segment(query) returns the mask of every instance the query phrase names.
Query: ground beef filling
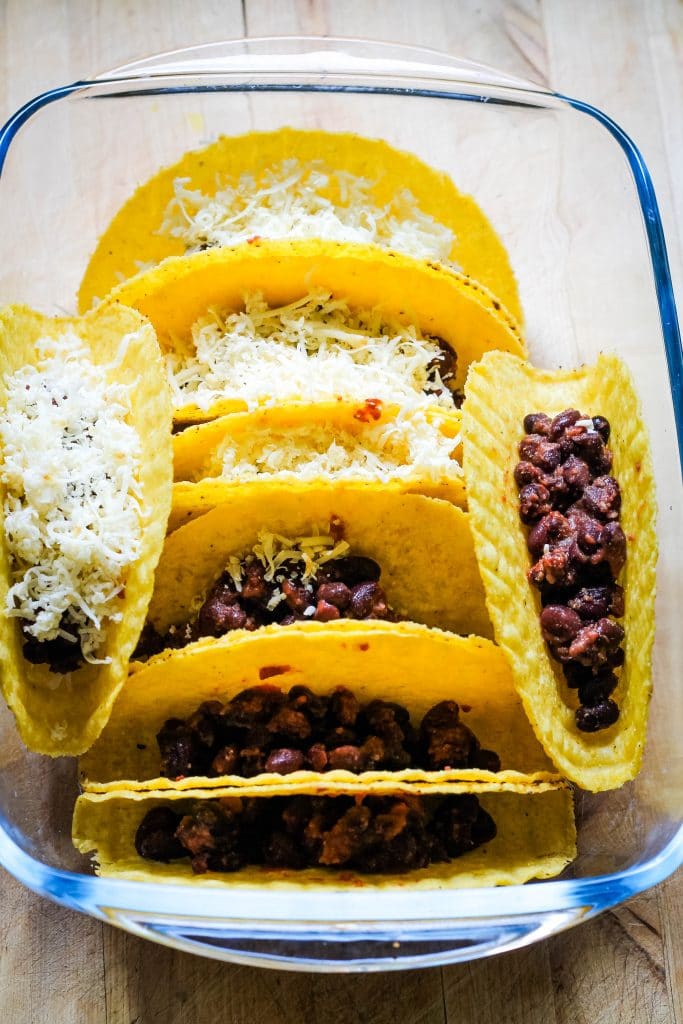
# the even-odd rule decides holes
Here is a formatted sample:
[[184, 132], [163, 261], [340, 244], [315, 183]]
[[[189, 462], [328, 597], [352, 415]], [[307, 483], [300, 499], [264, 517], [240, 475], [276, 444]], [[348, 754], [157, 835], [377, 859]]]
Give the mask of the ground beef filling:
[[168, 806], [156, 807], [145, 815], [135, 835], [135, 848], [142, 858], [165, 862], [189, 856], [194, 874], [210, 871], [232, 872], [251, 864], [278, 869], [302, 869], [315, 866], [351, 869], [366, 873], [405, 872], [456, 858], [494, 839], [497, 827], [489, 814], [481, 808], [475, 795], [467, 794], [426, 799], [410, 795], [383, 797], [319, 797], [303, 796], [242, 799], [209, 799], [196, 802], [188, 814], [178, 813]]
[[540, 590], [543, 608], [540, 619], [542, 631], [553, 658], [561, 662], [568, 686], [578, 690], [577, 728], [585, 732], [595, 732], [613, 725], [619, 717], [619, 707], [610, 697], [618, 682], [614, 670], [624, 664], [624, 628], [613, 619], [624, 616], [624, 593], [616, 580], [626, 561], [626, 539], [619, 522], [621, 495], [618, 482], [610, 475], [613, 454], [607, 446], [611, 426], [603, 416], [585, 417], [579, 411], [568, 409], [552, 418], [543, 413], [528, 414], [524, 420], [525, 437], [519, 444], [520, 461], [513, 472], [519, 489], [520, 517], [529, 528], [527, 546], [535, 561], [528, 573], [528, 580]]
[[162, 637], [148, 624], [144, 629], [134, 656], [137, 660], [149, 657], [163, 650], [180, 648], [202, 637], [219, 637], [238, 629], [253, 630], [274, 623], [284, 626], [301, 621], [328, 622], [341, 619], [398, 621], [379, 582], [381, 571], [374, 559], [351, 555], [331, 560], [320, 566], [315, 575], [308, 580], [304, 580], [304, 568], [300, 562], [283, 562], [272, 580], [266, 578], [267, 569], [255, 557], [249, 556], [240, 563], [241, 581], [239, 589], [232, 575], [224, 571], [208, 592], [196, 618], [184, 627], [173, 627]]
[[497, 772], [501, 761], [493, 751], [482, 749], [474, 733], [459, 720], [459, 707], [455, 701], [444, 701], [431, 708], [424, 716], [418, 730], [411, 724], [408, 710], [396, 703], [376, 699], [362, 707], [350, 690], [340, 686], [328, 696], [318, 696], [305, 686], [293, 686], [286, 695], [277, 686], [265, 685], [244, 690], [225, 705], [217, 701], [204, 702], [188, 719], [167, 719], [157, 736], [161, 757], [161, 775], [174, 779], [196, 775], [212, 777], [235, 774], [249, 778], [267, 771], [284, 775], [300, 770], [323, 772], [342, 769], [357, 773], [372, 770], [399, 770], [413, 767], [437, 771], [453, 768], [476, 768]]

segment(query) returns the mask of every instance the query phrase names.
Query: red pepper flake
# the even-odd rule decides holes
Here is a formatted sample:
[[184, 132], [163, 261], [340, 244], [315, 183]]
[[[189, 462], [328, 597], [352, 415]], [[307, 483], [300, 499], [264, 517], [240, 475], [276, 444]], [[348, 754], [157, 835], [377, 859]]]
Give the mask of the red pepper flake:
[[472, 706], [467, 704], [460, 704], [460, 710], [465, 713], [467, 713], [471, 711], [472, 710]]
[[642, 466], [640, 461], [635, 462], [635, 472], [638, 473], [641, 471]]
[[372, 421], [378, 421], [382, 415], [382, 400], [374, 398], [367, 398], [362, 407], [358, 408], [353, 414], [355, 419], [365, 423]]
[[259, 679], [264, 680], [274, 676], [282, 675], [290, 671], [291, 666], [287, 665], [272, 665], [268, 666], [264, 666], [259, 669]]
[[369, 648], [369, 643], [365, 642], [359, 645], [359, 649], [362, 651], [367, 651]]
[[258, 235], [254, 235], [247, 239], [247, 244], [254, 244], [260, 241], [262, 236]]

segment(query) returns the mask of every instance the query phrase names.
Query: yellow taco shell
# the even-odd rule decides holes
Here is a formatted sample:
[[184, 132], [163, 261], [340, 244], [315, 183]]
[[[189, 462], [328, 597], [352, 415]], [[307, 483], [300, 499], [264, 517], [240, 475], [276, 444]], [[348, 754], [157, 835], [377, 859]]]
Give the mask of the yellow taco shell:
[[[516, 685], [536, 734], [556, 766], [571, 780], [592, 791], [614, 789], [636, 776], [642, 760], [651, 687], [651, 655], [654, 633], [655, 570], [657, 554], [655, 489], [649, 444], [632, 378], [623, 363], [614, 355], [601, 355], [595, 365], [572, 371], [540, 371], [509, 355], [489, 353], [469, 373], [463, 410], [463, 451], [472, 531], [496, 639], [509, 658]], [[577, 408], [586, 415], [604, 415], [613, 427], [609, 444], [614, 456], [612, 474], [620, 483], [622, 498], [621, 525], [627, 539], [627, 561], [619, 581], [625, 590], [625, 662], [614, 697], [621, 715], [612, 727], [590, 735], [579, 731], [575, 723], [576, 699], [566, 684], [560, 668], [550, 657], [539, 626], [540, 604], [536, 591], [525, 578], [531, 562], [526, 545], [526, 531], [519, 518], [518, 490], [512, 473], [519, 458], [516, 446], [524, 435], [523, 418], [527, 413], [541, 411], [554, 415], [567, 408]]]
[[252, 549], [260, 532], [296, 537], [328, 534], [332, 517], [340, 520], [352, 553], [376, 559], [382, 570], [380, 582], [397, 616], [456, 632], [487, 637], [492, 635], [466, 512], [445, 501], [413, 494], [402, 494], [377, 486], [307, 486], [292, 490], [287, 484], [248, 484], [238, 489], [226, 484], [224, 500], [209, 512], [179, 528], [167, 538], [156, 575], [155, 586], [148, 617], [157, 632], [164, 634], [171, 625], [185, 624], [189, 619], [188, 608], [198, 608], [208, 588], [217, 580], [231, 556], [243, 557]]
[[472, 197], [459, 192], [447, 175], [435, 170], [412, 154], [396, 150], [380, 140], [368, 139], [349, 133], [333, 133], [285, 128], [270, 132], [255, 132], [235, 137], [222, 137], [210, 145], [187, 154], [140, 186], [117, 213], [99, 241], [86, 270], [79, 292], [79, 307], [83, 312], [123, 280], [137, 274], [141, 264], [155, 264], [170, 256], [184, 255], [183, 241], [160, 231], [167, 205], [173, 197], [173, 183], [176, 178], [189, 179], [187, 187], [212, 196], [227, 184], [235, 184], [245, 172], [254, 176], [256, 187], [267, 169], [295, 156], [302, 165], [321, 160], [326, 166], [373, 182], [372, 197], [380, 207], [406, 189], [412, 193], [420, 210], [454, 232], [455, 237], [450, 257], [463, 271], [489, 288], [518, 320], [522, 320], [517, 285], [504, 247], [489, 221]]
[[[442, 498], [466, 509], [466, 496], [461, 463], [460, 412], [431, 408], [403, 413], [398, 407], [380, 404], [368, 410], [367, 403], [334, 402], [309, 404], [303, 403], [269, 407], [247, 413], [236, 413], [185, 429], [174, 437], [174, 470], [173, 513], [168, 532], [217, 505], [228, 493], [228, 486], [240, 487], [246, 482], [286, 482], [290, 488], [306, 490], [311, 484], [323, 485], [328, 481], [378, 484], [397, 490]], [[449, 465], [435, 469], [430, 463], [436, 441], [452, 440]], [[347, 466], [333, 473], [325, 469], [324, 455], [331, 449], [348, 452]], [[417, 436], [424, 447], [424, 462], [416, 461], [412, 449]], [[235, 469], [224, 470], [225, 452], [230, 452]]]
[[[378, 310], [389, 320], [419, 327], [423, 334], [441, 337], [458, 355], [455, 387], [463, 386], [467, 366], [489, 349], [500, 349], [524, 356], [526, 350], [516, 322], [485, 287], [439, 265], [431, 265], [371, 246], [312, 241], [273, 241], [242, 245], [233, 249], [215, 249], [183, 257], [171, 257], [156, 268], [131, 279], [114, 290], [105, 301], [106, 306], [119, 303], [133, 307], [151, 320], [163, 351], [189, 351], [191, 326], [212, 307], [226, 313], [244, 309], [244, 295], [260, 293], [271, 308], [285, 305], [312, 294], [328, 294], [347, 303], [352, 310]], [[231, 412], [248, 410], [238, 390], [206, 410], [190, 403], [175, 410], [177, 420], [198, 422]], [[307, 400], [308, 395], [292, 395], [291, 401]]]
[[[135, 669], [119, 698], [110, 721], [95, 746], [80, 760], [81, 778], [87, 791], [220, 789], [241, 792], [246, 789], [262, 795], [299, 792], [334, 793], [364, 792], [371, 784], [374, 792], [482, 792], [487, 790], [538, 791], [563, 786], [529, 726], [503, 653], [492, 643], [478, 637], [461, 637], [409, 623], [339, 621], [333, 624], [311, 623], [266, 627], [258, 631], [198, 642], [180, 651], [167, 651]], [[226, 702], [245, 688], [266, 684], [285, 690], [303, 684], [323, 696], [340, 686], [351, 688], [361, 705], [376, 699], [396, 700], [408, 709], [415, 726], [432, 706], [445, 699], [458, 701], [462, 720], [475, 734], [483, 747], [498, 752], [503, 770], [497, 773], [479, 769], [376, 771], [356, 775], [343, 769], [327, 772], [298, 771], [285, 776], [270, 773], [257, 776], [188, 777], [177, 781], [159, 777], [160, 756], [155, 736], [167, 718], [188, 716], [206, 699]]]
[[[73, 843], [82, 854], [94, 853], [97, 873], [102, 876], [125, 878], [136, 881], [149, 881], [247, 889], [252, 887], [299, 890], [372, 888], [447, 889], [522, 884], [534, 878], [548, 878], [558, 875], [576, 855], [576, 840], [571, 793], [565, 789], [536, 794], [493, 793], [480, 796], [481, 806], [494, 817], [497, 828], [497, 836], [485, 845], [454, 860], [403, 874], [376, 875], [314, 867], [303, 871], [249, 867], [233, 873], [193, 874], [188, 860], [180, 859], [166, 864], [144, 859], [137, 854], [134, 845], [135, 834], [144, 815], [155, 806], [190, 807], [192, 798], [221, 797], [221, 791], [152, 795], [140, 793], [85, 794], [77, 799], [73, 823]], [[180, 806], [173, 797], [182, 798]]]
[[[111, 659], [107, 665], [85, 664], [75, 672], [59, 675], [50, 672], [46, 665], [31, 665], [23, 658], [21, 630], [17, 619], [0, 612], [0, 660], [3, 696], [14, 714], [20, 735], [29, 749], [54, 756], [79, 754], [94, 742], [108, 718], [115, 698], [125, 679], [128, 661], [142, 628], [153, 585], [154, 570], [161, 550], [170, 505], [172, 480], [171, 409], [169, 391], [162, 385], [162, 364], [152, 327], [135, 311], [121, 307], [95, 311], [80, 319], [53, 319], [19, 305], [0, 310], [0, 405], [5, 405], [4, 379], [23, 366], [36, 364], [40, 357], [35, 344], [40, 339], [56, 337], [68, 329], [85, 342], [95, 364], [115, 364], [110, 371], [111, 380], [133, 386], [131, 424], [140, 436], [142, 451], [139, 480], [142, 492], [140, 556], [127, 572], [121, 622], [111, 621], [101, 656]], [[0, 609], [4, 609], [11, 580], [9, 555], [3, 530], [0, 541]], [[121, 362], [115, 362], [121, 341], [126, 334], [132, 335]]]

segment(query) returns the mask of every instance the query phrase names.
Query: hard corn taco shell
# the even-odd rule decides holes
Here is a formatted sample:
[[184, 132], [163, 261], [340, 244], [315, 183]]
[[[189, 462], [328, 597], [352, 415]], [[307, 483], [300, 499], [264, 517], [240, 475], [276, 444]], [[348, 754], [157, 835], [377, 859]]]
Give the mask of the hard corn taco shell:
[[[465, 509], [466, 499], [461, 463], [460, 414], [456, 409], [451, 413], [438, 408], [402, 415], [398, 407], [379, 404], [371, 407], [366, 403], [332, 402], [268, 407], [251, 413], [234, 413], [209, 422], [189, 427], [174, 437], [174, 473], [173, 510], [169, 532], [208, 510], [227, 496], [230, 488], [240, 487], [250, 478], [264, 482], [286, 482], [290, 488], [307, 488], [312, 484], [324, 484], [329, 477], [323, 469], [310, 469], [311, 463], [332, 444], [337, 448], [357, 444], [372, 457], [382, 461], [384, 449], [371, 439], [382, 428], [388, 437], [400, 436], [394, 451], [404, 449], [405, 461], [397, 471], [392, 465], [376, 471], [373, 463], [368, 469], [359, 460], [356, 467], [344, 470], [343, 481], [375, 483], [398, 490], [442, 498]], [[429, 448], [430, 439], [423, 430], [426, 425], [453, 442], [450, 465], [445, 469], [434, 470], [411, 459], [410, 439], [421, 432]], [[225, 450], [236, 451], [235, 461], [240, 468], [230, 479], [222, 476]], [[266, 450], [278, 449], [278, 468], [272, 470], [263, 455]], [[290, 454], [294, 445], [298, 464], [294, 466]], [[264, 438], [260, 449], [255, 446], [254, 437]], [[244, 467], [248, 464], [254, 468], [246, 478]], [[433, 451], [425, 450], [427, 464]], [[305, 456], [308, 464], [301, 465]]]
[[[110, 622], [106, 643], [99, 656], [110, 659], [107, 665], [86, 664], [65, 676], [50, 672], [46, 665], [31, 665], [23, 658], [20, 622], [0, 612], [0, 660], [4, 698], [14, 714], [21, 738], [29, 749], [54, 756], [78, 754], [89, 747], [102, 730], [126, 675], [127, 663], [142, 628], [153, 585], [154, 571], [162, 546], [170, 504], [172, 483], [171, 408], [168, 390], [159, 384], [163, 370], [153, 329], [137, 312], [121, 307], [98, 311], [79, 319], [52, 319], [25, 307], [7, 307], [0, 312], [0, 404], [5, 405], [4, 378], [24, 366], [38, 363], [40, 357], [35, 346], [38, 339], [54, 337], [67, 330], [82, 338], [90, 350], [95, 365], [115, 362], [123, 336], [137, 331], [122, 360], [110, 372], [110, 380], [133, 386], [131, 425], [140, 436], [142, 451], [139, 482], [143, 493], [140, 556], [127, 572], [121, 622]], [[11, 580], [9, 555], [3, 530], [0, 540], [0, 609], [4, 609]]]
[[[616, 788], [637, 775], [643, 752], [651, 687], [651, 653], [654, 635], [655, 566], [657, 554], [655, 493], [650, 449], [631, 375], [615, 355], [602, 355], [595, 365], [574, 371], [542, 371], [507, 355], [491, 353], [469, 371], [463, 415], [464, 462], [472, 531], [497, 642], [508, 655], [517, 687], [536, 734], [557, 767], [570, 779], [592, 792]], [[541, 411], [553, 415], [567, 408], [576, 408], [586, 415], [604, 415], [613, 427], [609, 444], [614, 456], [612, 475], [619, 481], [622, 496], [621, 525], [627, 539], [627, 561], [619, 580], [625, 591], [625, 663], [613, 698], [620, 707], [620, 717], [612, 727], [590, 735], [579, 731], [575, 722], [576, 696], [567, 686], [558, 663], [551, 659], [540, 630], [538, 593], [525, 578], [532, 561], [526, 547], [526, 530], [519, 518], [518, 490], [512, 473], [519, 458], [516, 445], [524, 435], [523, 418], [527, 413]]]
[[101, 238], [87, 268], [79, 291], [79, 306], [82, 311], [89, 309], [95, 299], [101, 299], [121, 281], [136, 274], [142, 264], [153, 264], [184, 253], [184, 241], [160, 232], [166, 208], [173, 195], [174, 179], [189, 178], [188, 188], [212, 195], [227, 184], [235, 184], [243, 173], [252, 174], [258, 183], [267, 169], [295, 156], [303, 165], [322, 160], [329, 168], [367, 179], [374, 184], [371, 195], [379, 207], [387, 204], [397, 193], [409, 189], [421, 210], [455, 233], [450, 259], [499, 297], [517, 319], [522, 318], [516, 282], [505, 248], [474, 199], [458, 191], [448, 176], [435, 170], [411, 154], [395, 150], [380, 140], [367, 139], [348, 133], [332, 133], [285, 128], [274, 132], [257, 132], [235, 137], [222, 137], [208, 147], [190, 152], [143, 184], [119, 210]]
[[138, 855], [134, 846], [135, 833], [144, 815], [156, 805], [190, 810], [192, 800], [229, 795], [218, 791], [157, 795], [129, 793], [86, 794], [77, 799], [73, 823], [73, 842], [82, 854], [95, 853], [97, 874], [139, 881], [150, 881], [236, 888], [311, 889], [381, 888], [446, 889], [522, 884], [534, 878], [548, 878], [558, 875], [576, 856], [576, 840], [571, 793], [567, 789], [535, 794], [491, 793], [480, 797], [481, 806], [493, 817], [497, 827], [497, 836], [485, 845], [454, 860], [403, 874], [375, 875], [318, 867], [299, 871], [252, 866], [230, 874], [211, 872], [200, 875], [193, 874], [189, 862], [181, 859], [167, 863], [146, 860]]
[[[277, 307], [321, 292], [346, 302], [352, 310], [379, 310], [389, 320], [418, 327], [423, 334], [441, 337], [457, 354], [456, 388], [463, 385], [467, 366], [489, 349], [500, 349], [524, 356], [526, 350], [516, 322], [485, 287], [439, 265], [431, 265], [371, 246], [312, 241], [260, 241], [230, 249], [215, 249], [169, 260], [119, 286], [107, 297], [106, 306], [119, 303], [135, 308], [151, 320], [163, 351], [188, 351], [191, 326], [211, 308], [231, 312], [243, 310], [245, 294], [261, 293], [270, 307]], [[246, 402], [235, 393], [205, 410], [191, 403], [175, 410], [176, 420], [198, 422], [231, 412], [247, 410]], [[308, 395], [293, 395], [291, 400], [306, 400]]]
[[288, 485], [250, 483], [238, 489], [227, 484], [224, 500], [209, 512], [179, 528], [166, 539], [156, 575], [154, 592], [149, 609], [149, 621], [162, 636], [171, 625], [183, 625], [189, 620], [188, 609], [198, 610], [206, 593], [222, 573], [230, 556], [242, 557], [251, 551], [261, 531], [291, 538], [328, 535], [332, 518], [338, 519], [351, 554], [373, 558], [381, 568], [380, 583], [397, 616], [455, 632], [490, 637], [492, 633], [466, 512], [442, 500], [387, 490], [380, 486], [306, 486], [293, 491]]
[[[120, 696], [108, 725], [97, 742], [80, 761], [82, 780], [87, 791], [221, 789], [240, 792], [246, 789], [263, 794], [364, 792], [371, 783], [373, 792], [443, 792], [501, 790], [527, 792], [564, 786], [534, 735], [515, 689], [506, 659], [496, 645], [477, 637], [460, 637], [408, 623], [360, 622], [342, 620], [331, 625], [316, 622], [285, 627], [269, 626], [257, 632], [201, 642], [179, 651], [165, 652], [135, 669]], [[256, 776], [188, 777], [177, 781], [159, 776], [160, 757], [155, 735], [168, 717], [187, 718], [205, 699], [226, 702], [244, 689], [265, 683], [286, 691], [294, 685], [306, 685], [319, 695], [327, 695], [340, 685], [351, 689], [362, 706], [375, 699], [395, 700], [407, 708], [416, 727], [429, 709], [442, 700], [458, 701], [462, 722], [474, 732], [483, 748], [495, 750], [500, 755], [502, 770], [496, 773], [479, 769], [376, 771], [356, 775], [343, 769], [329, 772], [298, 771], [285, 776], [271, 773]]]

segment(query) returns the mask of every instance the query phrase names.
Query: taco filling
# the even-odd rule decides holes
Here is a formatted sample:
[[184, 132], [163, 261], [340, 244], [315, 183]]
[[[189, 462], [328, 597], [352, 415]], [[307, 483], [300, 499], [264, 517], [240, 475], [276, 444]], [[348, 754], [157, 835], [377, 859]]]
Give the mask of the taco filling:
[[457, 858], [496, 838], [496, 822], [472, 793], [425, 799], [415, 796], [320, 797], [310, 796], [198, 800], [183, 814], [161, 805], [148, 811], [135, 832], [135, 849], [142, 858], [165, 862], [188, 856], [195, 875], [211, 871], [232, 872], [252, 863], [274, 868], [302, 869], [319, 865], [332, 868], [346, 868], [365, 873], [401, 873]]
[[613, 620], [624, 616], [624, 592], [616, 581], [626, 562], [626, 538], [620, 525], [621, 491], [618, 483], [610, 474], [613, 457], [609, 448], [610, 424], [603, 416], [587, 417], [575, 409], [567, 409], [552, 418], [543, 413], [528, 414], [523, 421], [526, 435], [518, 445], [520, 460], [513, 471], [519, 489], [521, 521], [528, 526], [527, 546], [535, 562], [527, 573], [530, 583], [540, 590], [543, 608], [540, 617], [541, 630], [553, 658], [561, 663], [567, 684], [578, 691], [579, 706], [576, 712], [576, 725], [582, 732], [597, 732], [616, 723], [620, 708], [610, 697], [619, 682], [614, 672], [624, 664], [624, 628]]
[[246, 688], [226, 703], [205, 700], [188, 718], [169, 718], [156, 736], [161, 756], [160, 776], [175, 779], [191, 776], [216, 777], [230, 775], [250, 777], [263, 773], [288, 774], [302, 770], [320, 772], [344, 770], [356, 773], [377, 770], [399, 771], [410, 767], [434, 771], [471, 767], [494, 772], [500, 771], [500, 758], [492, 751], [482, 749], [476, 735], [459, 719], [459, 705], [453, 700], [442, 700], [425, 712], [418, 729], [411, 723], [409, 710], [399, 703], [376, 699], [362, 705], [350, 689], [338, 686], [328, 695], [316, 695], [307, 685], [294, 685], [286, 694], [278, 686], [268, 685]]
[[461, 393], [455, 390], [456, 354], [442, 339], [424, 335], [418, 327], [388, 320], [375, 310], [351, 310], [347, 303], [326, 293], [310, 294], [288, 304], [271, 309], [260, 293], [247, 294], [244, 299], [244, 311], [224, 313], [214, 307], [193, 324], [191, 351], [180, 346], [169, 351], [165, 359], [176, 408], [192, 404], [205, 412], [218, 402], [233, 397], [250, 407], [302, 398], [310, 402], [340, 398], [363, 399], [368, 395], [409, 408], [426, 401], [450, 409], [461, 402]]
[[[83, 663], [101, 664], [111, 659], [99, 657], [110, 623], [120, 621], [128, 568], [139, 558], [142, 538], [140, 470], [142, 455], [140, 438], [129, 421], [133, 385], [108, 382], [107, 367], [94, 364], [85, 342], [69, 330], [56, 338], [40, 338], [35, 345], [41, 356], [37, 364], [24, 366], [5, 378], [6, 400], [0, 419], [0, 442], [3, 454], [0, 480], [4, 486], [4, 532], [11, 565], [11, 582], [4, 605], [7, 616], [20, 619], [24, 658], [32, 664], [46, 664], [53, 673], [75, 672]], [[133, 335], [125, 335], [115, 361], [121, 361]]]
[[233, 556], [203, 598], [195, 615], [183, 625], [171, 625], [166, 635], [159, 635], [150, 623], [145, 627], [135, 657], [142, 660], [166, 649], [181, 648], [203, 637], [220, 637], [233, 630], [252, 631], [271, 624], [288, 625], [302, 621], [330, 622], [341, 619], [398, 621], [379, 582], [382, 569], [372, 558], [350, 554], [350, 544], [341, 538], [342, 524], [332, 520], [330, 534], [293, 538], [262, 532], [258, 536], [258, 543], [244, 557]]
[[181, 240], [188, 254], [216, 246], [234, 246], [258, 238], [325, 239], [342, 242], [369, 243], [406, 253], [416, 258], [447, 262], [455, 240], [453, 231], [422, 211], [414, 195], [405, 187], [380, 206], [374, 198], [374, 182], [346, 171], [332, 169], [319, 159], [303, 163], [293, 157], [275, 163], [266, 169], [258, 182], [251, 172], [242, 173], [233, 184], [226, 184], [212, 194], [191, 187], [191, 178], [178, 177], [173, 180], [173, 198], [168, 202], [158, 234]]

